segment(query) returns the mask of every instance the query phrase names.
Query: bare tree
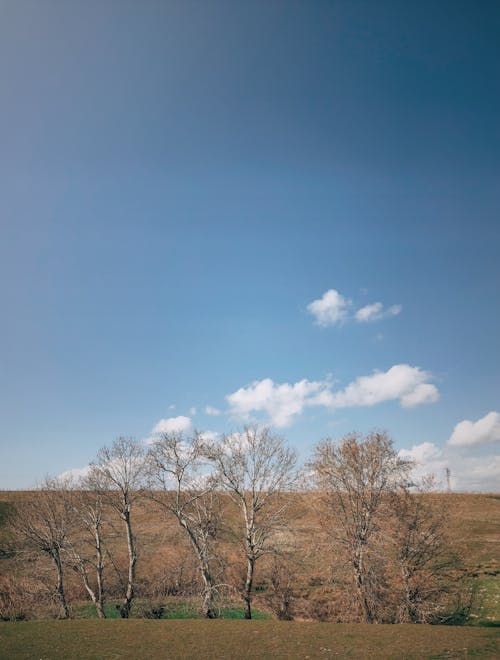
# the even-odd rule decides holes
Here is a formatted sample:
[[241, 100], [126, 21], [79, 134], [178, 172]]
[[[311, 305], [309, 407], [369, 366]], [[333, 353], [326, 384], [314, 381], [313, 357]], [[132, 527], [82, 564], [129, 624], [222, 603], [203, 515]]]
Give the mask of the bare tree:
[[138, 499], [142, 497], [147, 475], [147, 468], [143, 444], [131, 438], [121, 437], [114, 441], [111, 447], [104, 447], [99, 452], [96, 462], [92, 464], [92, 471], [95, 479], [102, 487], [101, 494], [116, 512], [124, 523], [128, 554], [128, 571], [125, 596], [120, 612], [122, 618], [128, 618], [134, 595], [137, 555], [136, 539], [132, 528], [132, 510]]
[[73, 525], [72, 510], [66, 495], [68, 486], [66, 481], [59, 479], [47, 477], [28, 500], [20, 502], [16, 507], [15, 515], [11, 521], [12, 529], [16, 541], [21, 543], [24, 549], [45, 555], [50, 559], [56, 569], [57, 581], [55, 592], [60, 606], [60, 618], [69, 618], [69, 609], [65, 593], [64, 580], [64, 568], [63, 553], [66, 548], [69, 534]]
[[[102, 472], [92, 467], [89, 474], [81, 480], [71, 494], [71, 504], [75, 520], [79, 523], [68, 543], [68, 550], [82, 578], [86, 591], [94, 604], [99, 618], [106, 618], [104, 607], [104, 577], [105, 555], [103, 540], [104, 504], [103, 494], [105, 490], [105, 485], [102, 481]], [[95, 586], [92, 585], [89, 569], [95, 571]]]
[[452, 551], [448, 531], [448, 522], [450, 513], [442, 497], [438, 501], [430, 490], [433, 484], [428, 481], [420, 485], [417, 492], [411, 492], [406, 488], [401, 488], [391, 496], [391, 517], [389, 521], [388, 537], [392, 539], [395, 559], [394, 564], [398, 570], [396, 585], [398, 614], [397, 621], [405, 623], [423, 623], [436, 619], [437, 614], [443, 605], [443, 601], [453, 590], [457, 584], [457, 571], [460, 563], [458, 558]]
[[365, 621], [371, 623], [377, 621], [377, 611], [380, 601], [380, 568], [375, 561], [370, 562], [371, 542], [378, 530], [384, 507], [387, 503], [387, 495], [407, 481], [407, 475], [412, 463], [399, 458], [389, 437], [383, 433], [373, 433], [364, 438], [357, 434], [349, 435], [337, 443], [328, 438], [317, 446], [311, 466], [315, 474], [318, 486], [323, 495], [333, 534], [345, 549], [354, 580], [358, 604]]
[[288, 503], [286, 493], [292, 489], [296, 482], [296, 455], [294, 451], [286, 447], [283, 439], [275, 435], [266, 427], [261, 429], [256, 426], [245, 428], [243, 432], [229, 435], [223, 435], [220, 442], [211, 444], [207, 449], [207, 455], [215, 464], [217, 481], [241, 511], [244, 524], [242, 541], [246, 560], [246, 577], [243, 592], [246, 619], [252, 619], [252, 594], [256, 563], [259, 558], [273, 550], [272, 541], [273, 534], [284, 528], [286, 524], [286, 511]]
[[221, 521], [221, 500], [214, 488], [215, 482], [204, 470], [205, 463], [199, 434], [188, 439], [179, 433], [166, 433], [161, 435], [151, 447], [149, 453], [150, 468], [153, 479], [153, 486], [162, 490], [160, 498], [153, 489], [151, 496], [162, 508], [165, 512], [174, 515], [181, 527], [185, 531], [196, 556], [203, 585], [202, 604], [204, 616], [208, 618], [217, 618], [215, 600], [219, 586], [217, 577], [221, 574], [221, 565], [218, 559], [215, 546]]

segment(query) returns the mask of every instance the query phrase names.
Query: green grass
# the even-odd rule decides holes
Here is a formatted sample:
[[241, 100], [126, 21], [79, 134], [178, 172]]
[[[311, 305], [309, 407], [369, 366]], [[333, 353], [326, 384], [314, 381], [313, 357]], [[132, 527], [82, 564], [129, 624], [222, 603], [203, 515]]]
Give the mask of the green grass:
[[7, 517], [12, 508], [12, 504], [8, 502], [0, 501], [0, 527], [4, 525], [7, 519]]
[[494, 627], [500, 627], [500, 575], [482, 577], [478, 582], [478, 603], [471, 617], [471, 622], [475, 625]]
[[465, 627], [458, 628], [418, 625], [384, 625], [312, 623], [265, 621], [154, 621], [132, 619], [109, 621], [62, 621], [7, 623], [0, 624], [0, 658], [7, 660], [96, 659], [201, 658], [205, 660], [226, 659], [330, 658], [340, 655], [344, 657], [377, 659], [406, 658], [498, 658], [500, 654], [500, 630]]
[[[167, 620], [177, 620], [200, 619], [204, 618], [193, 601], [179, 599], [157, 604], [162, 605], [165, 609], [161, 618]], [[96, 609], [92, 603], [86, 603], [73, 605], [73, 616], [77, 619], [97, 619]], [[222, 619], [237, 620], [244, 620], [244, 611], [242, 607], [236, 606], [222, 607], [220, 614]], [[144, 610], [150, 607], [147, 602], [138, 600], [134, 602], [131, 612], [131, 618], [144, 618]], [[114, 602], [104, 604], [105, 615], [109, 619], [120, 619], [119, 611]], [[253, 608], [253, 620], [271, 620], [271, 616], [266, 612]]]

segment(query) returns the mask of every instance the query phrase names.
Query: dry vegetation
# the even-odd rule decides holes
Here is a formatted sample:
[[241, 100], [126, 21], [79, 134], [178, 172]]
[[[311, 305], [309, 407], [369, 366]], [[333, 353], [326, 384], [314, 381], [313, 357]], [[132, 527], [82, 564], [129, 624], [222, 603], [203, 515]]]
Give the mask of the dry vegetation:
[[[339, 620], [335, 613], [342, 603], [332, 598], [332, 577], [342, 567], [334, 562], [324, 533], [319, 504], [320, 495], [312, 493], [295, 493], [290, 495], [290, 531], [282, 533], [279, 540], [289, 549], [279, 560], [272, 556], [264, 558], [256, 573], [255, 592], [255, 607], [286, 619], [287, 612], [296, 619]], [[500, 497], [489, 495], [461, 494], [435, 494], [418, 497], [430, 500], [439, 508], [447, 510], [454, 549], [463, 559], [464, 565], [477, 587], [470, 623], [480, 622], [492, 625], [500, 621]], [[174, 518], [161, 515], [147, 499], [138, 504], [136, 515], [136, 530], [138, 542], [137, 581], [137, 614], [147, 605], [152, 607], [160, 603], [167, 607], [169, 602], [185, 599], [192, 603], [199, 591], [197, 565], [185, 536]], [[4, 618], [44, 618], [58, 616], [59, 606], [53, 595], [54, 578], [51, 564], [45, 557], [31, 557], [27, 562], [9, 553], [10, 541], [3, 526], [0, 545], [0, 578], [3, 597], [9, 591], [13, 610]], [[245, 561], [237, 541], [224, 533], [221, 540], [222, 550], [227, 560], [227, 580], [235, 585], [242, 585], [245, 573]], [[68, 601], [73, 604], [73, 616], [79, 616], [79, 605], [89, 599], [79, 574], [71, 569], [66, 572], [66, 590]], [[118, 572], [108, 564], [106, 578], [109, 607], [119, 603], [122, 584]], [[0, 492], [0, 508], [5, 516], [18, 502], [27, 502], [37, 494], [31, 492]], [[126, 549], [117, 530], [110, 543], [117, 569], [126, 570], [127, 562]], [[230, 524], [237, 521], [237, 509], [227, 497], [223, 505]], [[238, 601], [238, 594], [228, 588], [226, 595], [228, 601]]]
[[[119, 441], [101, 457], [80, 487], [50, 480], [38, 491], [0, 493], [0, 616], [5, 622], [57, 618], [244, 618], [265, 618], [308, 622], [401, 624], [393, 629], [406, 630], [405, 623], [500, 625], [500, 496], [447, 494], [415, 489], [408, 480], [410, 466], [397, 457], [387, 436], [376, 434], [363, 438], [352, 435], [338, 443], [327, 441], [318, 446], [309, 467], [315, 476], [315, 491], [297, 481], [295, 458], [279, 438], [255, 428], [222, 440], [226, 445], [206, 445], [200, 438], [162, 437], [144, 457], [143, 449], [131, 441]], [[19, 624], [14, 634], [7, 622], [0, 627], [7, 640], [13, 635], [21, 640], [27, 628]], [[161, 629], [148, 628], [155, 640]], [[210, 460], [217, 468], [203, 471]], [[272, 629], [262, 626], [263, 638]]]

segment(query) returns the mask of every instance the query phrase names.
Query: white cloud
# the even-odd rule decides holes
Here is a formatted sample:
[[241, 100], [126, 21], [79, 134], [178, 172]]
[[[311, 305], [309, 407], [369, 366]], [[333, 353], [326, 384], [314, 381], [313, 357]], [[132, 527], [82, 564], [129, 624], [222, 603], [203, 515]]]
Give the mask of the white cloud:
[[439, 400], [439, 392], [434, 384], [428, 383], [420, 383], [413, 389], [402, 395], [400, 399], [401, 406], [406, 408], [413, 407], [426, 403], [433, 403]]
[[442, 487], [444, 484], [443, 479], [445, 475], [445, 470], [448, 464], [442, 450], [434, 444], [429, 442], [425, 442], [417, 445], [413, 445], [411, 449], [401, 449], [398, 455], [402, 458], [409, 459], [415, 462], [415, 466], [412, 472], [413, 478], [418, 481], [427, 475], [433, 474], [436, 480], [437, 485]]
[[207, 405], [204, 410], [205, 414], [209, 415], [210, 416], [219, 416], [221, 413], [221, 411], [213, 406]]
[[380, 320], [387, 317], [396, 316], [402, 312], [402, 305], [393, 305], [385, 310], [383, 303], [377, 302], [365, 306], [357, 310], [354, 316], [357, 321], [362, 322], [370, 322]]
[[189, 410], [189, 414], [194, 416], [195, 414], [196, 416], [197, 411], [196, 407], [191, 407]]
[[416, 466], [413, 473], [414, 477], [418, 479], [429, 474], [434, 474], [437, 484], [443, 489], [447, 487], [446, 478], [446, 469], [450, 469], [450, 483], [453, 491], [470, 491], [497, 492], [500, 481], [500, 456], [492, 455], [469, 457], [465, 458], [452, 447], [446, 447], [442, 449], [432, 443], [425, 442], [408, 449], [400, 450], [399, 455], [404, 458], [409, 458], [416, 461]]
[[399, 400], [401, 407], [411, 407], [425, 403], [431, 403], [437, 401], [440, 394], [434, 384], [424, 382], [431, 378], [431, 374], [419, 368], [404, 364], [393, 365], [387, 372], [376, 371], [372, 375], [359, 377], [343, 390], [332, 394], [328, 406], [334, 408], [339, 408], [363, 406], [369, 406], [391, 400]]
[[463, 420], [456, 425], [448, 441], [448, 446], [467, 447], [487, 444], [500, 441], [500, 413], [492, 411], [487, 414], [482, 418], [475, 422], [468, 420]]
[[280, 427], [289, 426], [297, 415], [301, 414], [306, 406], [315, 406], [333, 409], [374, 405], [385, 401], [398, 400], [402, 407], [412, 407], [420, 404], [435, 402], [439, 397], [439, 392], [433, 384], [425, 382], [431, 378], [431, 374], [419, 368], [404, 364], [392, 366], [387, 372], [376, 372], [368, 376], [359, 377], [342, 390], [333, 391], [332, 380], [310, 381], [304, 379], [293, 384], [285, 383], [279, 384], [268, 378], [254, 382], [230, 394], [226, 398], [230, 405], [230, 410], [233, 415], [247, 420], [251, 413], [266, 413], [271, 424]]
[[285, 383], [276, 385], [271, 379], [267, 378], [260, 381], [255, 381], [248, 386], [239, 389], [226, 397], [230, 405], [232, 414], [247, 420], [250, 412], [266, 412], [273, 426], [282, 427], [289, 426], [295, 416], [301, 413], [311, 396], [316, 395], [329, 387], [329, 381], [309, 381], [304, 379], [294, 384]]
[[186, 432], [190, 430], [191, 426], [191, 418], [184, 416], [177, 416], [179, 417], [174, 417], [162, 419], [155, 425], [152, 431], [153, 434], [167, 433], [178, 432]]
[[[350, 308], [352, 305], [352, 301], [344, 297], [340, 292], [335, 289], [330, 289], [325, 292], [321, 298], [313, 301], [307, 305], [307, 309], [315, 318], [317, 324], [324, 327], [338, 324], [350, 318]], [[386, 318], [396, 316], [402, 312], [402, 305], [393, 305], [387, 308], [380, 302], [376, 302], [364, 306], [359, 309], [353, 314], [351, 318], [359, 322], [373, 322]]]
[[199, 437], [205, 442], [213, 442], [217, 440], [218, 436], [217, 432], [211, 431], [204, 431], [199, 434]]
[[75, 468], [62, 472], [57, 478], [66, 481], [73, 482], [77, 482], [84, 478], [88, 476], [91, 466], [87, 464], [87, 466], [79, 468]]
[[313, 301], [307, 305], [307, 309], [315, 318], [318, 325], [326, 327], [339, 323], [347, 317], [348, 309], [351, 304], [351, 300], [345, 299], [336, 289], [330, 289], [324, 293], [320, 299]]

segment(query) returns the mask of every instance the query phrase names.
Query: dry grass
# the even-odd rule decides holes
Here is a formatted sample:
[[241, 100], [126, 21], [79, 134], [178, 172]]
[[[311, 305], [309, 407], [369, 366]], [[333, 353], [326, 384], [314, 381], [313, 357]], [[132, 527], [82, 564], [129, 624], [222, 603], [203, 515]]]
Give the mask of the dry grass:
[[500, 654], [500, 631], [484, 629], [410, 625], [390, 626], [383, 625], [310, 623], [223, 621], [161, 621], [118, 620], [114, 621], [78, 621], [1, 624], [0, 629], [0, 658], [31, 659], [75, 658], [84, 659], [190, 658], [217, 659], [270, 658], [330, 658], [338, 656], [357, 658], [462, 658], [470, 657], [498, 658]]

